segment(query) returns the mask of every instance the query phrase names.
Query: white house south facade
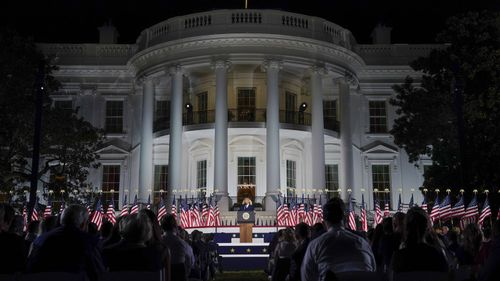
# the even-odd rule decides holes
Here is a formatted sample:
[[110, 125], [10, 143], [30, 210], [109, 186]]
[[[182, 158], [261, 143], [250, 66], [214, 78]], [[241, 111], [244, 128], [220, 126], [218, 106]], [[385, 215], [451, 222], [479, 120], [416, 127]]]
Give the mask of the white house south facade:
[[374, 199], [387, 201], [395, 211], [400, 193], [403, 202], [408, 203], [412, 193], [417, 203], [422, 199], [418, 189], [423, 181], [423, 169], [430, 161], [422, 158], [420, 167], [408, 162], [407, 154], [395, 145], [389, 132], [396, 117], [395, 109], [388, 103], [394, 93], [391, 87], [409, 75], [418, 80], [419, 76], [407, 65], [410, 61], [426, 54], [438, 45], [394, 45], [384, 38], [388, 31], [381, 28], [375, 30], [375, 44], [357, 44], [350, 31], [321, 18], [273, 10], [218, 10], [168, 19], [142, 31], [135, 44], [115, 44], [116, 30], [109, 26], [101, 27], [101, 44], [38, 44], [42, 52], [56, 55], [59, 70], [53, 74], [62, 84], [60, 91], [52, 96], [55, 106], [78, 107], [80, 116], [106, 131], [107, 143], [100, 151], [101, 167], [91, 171], [88, 182], [103, 192], [104, 199], [114, 198], [121, 205], [125, 195], [145, 203], [149, 198], [157, 202], [162, 195], [170, 205], [174, 197], [216, 196], [223, 215], [231, 216], [232, 206], [248, 196], [262, 209], [261, 216], [275, 214], [277, 197], [326, 198], [339, 195], [345, 199], [350, 192], [359, 204], [363, 193], [369, 209], [373, 209]]

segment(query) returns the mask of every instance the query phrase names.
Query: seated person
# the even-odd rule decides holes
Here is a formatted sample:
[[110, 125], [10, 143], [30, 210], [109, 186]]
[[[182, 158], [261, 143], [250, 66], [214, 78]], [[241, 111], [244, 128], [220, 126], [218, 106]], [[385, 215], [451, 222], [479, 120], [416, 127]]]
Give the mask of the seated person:
[[243, 199], [242, 204], [240, 207], [240, 211], [253, 211], [254, 209], [251, 199], [249, 199], [248, 197]]
[[28, 260], [27, 272], [70, 272], [77, 273], [86, 272], [90, 280], [97, 280], [98, 274], [104, 270], [101, 256], [98, 247], [98, 238], [87, 233], [87, 229], [89, 221], [88, 211], [85, 207], [78, 205], [71, 205], [63, 211], [61, 218], [61, 226], [38, 237], [33, 243], [33, 248], [30, 256]]
[[110, 271], [159, 271], [167, 266], [166, 261], [167, 253], [164, 248], [153, 245], [145, 244], [151, 239], [152, 233], [152, 227], [150, 222], [145, 215], [134, 214], [126, 217], [123, 224], [123, 228], [121, 231], [122, 239], [117, 243], [108, 247], [103, 249], [103, 255], [106, 265]]

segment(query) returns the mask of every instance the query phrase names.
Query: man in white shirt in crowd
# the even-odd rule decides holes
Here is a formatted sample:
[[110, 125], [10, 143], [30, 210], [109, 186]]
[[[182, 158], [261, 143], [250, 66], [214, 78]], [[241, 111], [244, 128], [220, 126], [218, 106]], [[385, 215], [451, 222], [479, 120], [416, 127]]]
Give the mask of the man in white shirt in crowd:
[[376, 265], [373, 253], [369, 244], [364, 238], [346, 229], [343, 225], [345, 204], [340, 198], [333, 198], [324, 205], [323, 210], [324, 223], [328, 231], [309, 243], [301, 268], [301, 281], [312, 281], [323, 280], [329, 271], [334, 273], [358, 271], [375, 271]]

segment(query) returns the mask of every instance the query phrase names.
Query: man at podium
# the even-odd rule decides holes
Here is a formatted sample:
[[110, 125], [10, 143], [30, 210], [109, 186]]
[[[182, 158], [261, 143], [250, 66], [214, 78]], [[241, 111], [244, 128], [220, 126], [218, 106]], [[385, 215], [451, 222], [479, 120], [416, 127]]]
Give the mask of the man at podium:
[[253, 208], [252, 202], [250, 198], [247, 197], [243, 199], [242, 204], [240, 207], [239, 211], [254, 211], [254, 206]]

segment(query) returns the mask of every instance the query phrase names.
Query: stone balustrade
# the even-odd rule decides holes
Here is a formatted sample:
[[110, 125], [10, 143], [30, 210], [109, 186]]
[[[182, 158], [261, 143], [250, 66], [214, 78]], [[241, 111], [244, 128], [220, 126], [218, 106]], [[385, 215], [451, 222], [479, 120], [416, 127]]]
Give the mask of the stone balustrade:
[[355, 42], [354, 38], [348, 30], [321, 18], [274, 10], [256, 10], [246, 9], [244, 10], [218, 10], [176, 17], [161, 22], [142, 31], [137, 41], [140, 50], [168, 41], [190, 37], [215, 34], [246, 33], [250, 32], [257, 33], [276, 34], [309, 38], [332, 43], [351, 49]]

